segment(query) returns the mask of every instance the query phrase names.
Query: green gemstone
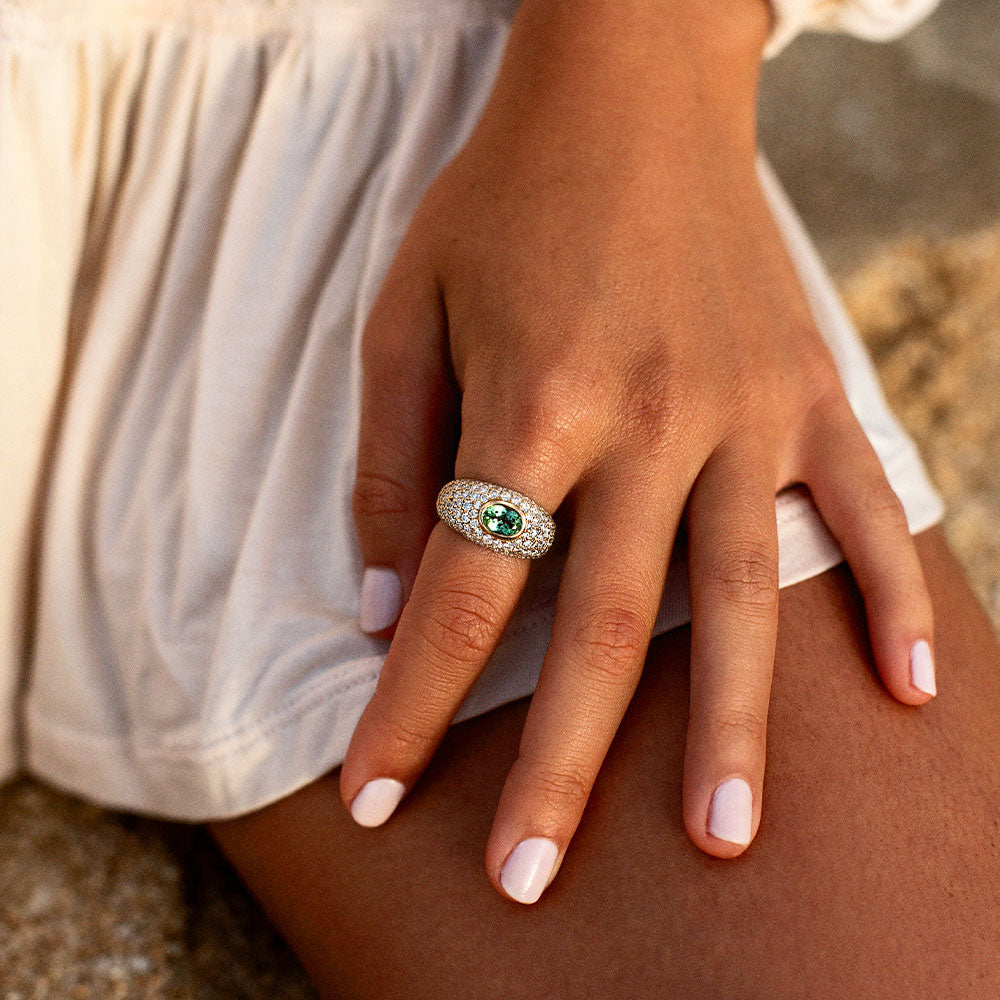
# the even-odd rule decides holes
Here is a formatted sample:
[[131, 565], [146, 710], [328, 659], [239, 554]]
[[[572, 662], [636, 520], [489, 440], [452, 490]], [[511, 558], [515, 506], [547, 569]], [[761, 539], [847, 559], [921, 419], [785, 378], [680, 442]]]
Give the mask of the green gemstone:
[[495, 536], [509, 538], [519, 534], [523, 526], [522, 514], [514, 507], [501, 501], [494, 501], [483, 508], [480, 514], [480, 522], [485, 529]]

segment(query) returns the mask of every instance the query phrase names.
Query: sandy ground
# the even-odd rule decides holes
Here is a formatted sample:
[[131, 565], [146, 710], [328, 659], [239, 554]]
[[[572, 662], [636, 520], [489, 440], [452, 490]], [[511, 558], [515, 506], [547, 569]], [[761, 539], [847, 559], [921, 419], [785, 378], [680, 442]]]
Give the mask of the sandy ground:
[[944, 497], [947, 511], [944, 530], [971, 579], [978, 596], [1000, 629], [1000, 348], [1000, 224], [970, 236], [936, 242], [925, 237], [903, 240], [895, 248], [842, 283], [845, 300], [875, 359], [884, 388], [895, 412], [918, 442], [932, 478]]
[[[837, 276], [851, 310], [873, 353], [891, 403], [920, 445], [948, 507], [946, 531], [994, 620], [1000, 627], [1000, 212], [1000, 55], [995, 50], [997, 4], [983, 0], [952, 0], [928, 23], [890, 47], [834, 38], [802, 39], [766, 70], [762, 108], [763, 143]], [[0, 792], [0, 1000], [155, 998], [166, 1000], [215, 1000], [260, 997], [314, 997], [295, 965], [201, 830], [111, 814], [23, 780]]]

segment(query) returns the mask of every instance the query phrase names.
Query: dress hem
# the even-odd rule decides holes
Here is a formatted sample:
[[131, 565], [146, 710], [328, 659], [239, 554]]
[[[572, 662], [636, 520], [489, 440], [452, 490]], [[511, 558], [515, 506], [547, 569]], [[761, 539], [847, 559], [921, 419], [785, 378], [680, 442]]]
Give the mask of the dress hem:
[[[316, 683], [297, 704], [203, 746], [152, 746], [74, 730], [28, 711], [26, 769], [30, 775], [105, 807], [183, 822], [201, 822], [230, 818], [259, 809], [291, 794], [341, 764], [358, 718], [373, 692], [384, 655], [378, 654], [353, 664], [352, 677], [345, 680], [341, 663], [328, 683]], [[821, 574], [844, 560], [841, 552], [806, 495], [795, 491], [779, 496], [777, 515], [782, 548], [795, 556], [781, 565], [780, 584], [783, 588]], [[940, 497], [930, 484], [914, 446], [908, 444], [885, 462], [886, 475], [905, 508], [911, 534], [938, 524], [944, 512]], [[487, 696], [473, 692], [455, 718], [457, 723], [531, 694], [538, 677], [508, 674]], [[669, 579], [653, 634], [659, 635], [690, 621], [685, 574], [679, 564]], [[517, 633], [529, 655], [540, 663], [549, 630], [542, 625], [552, 606], [545, 604], [533, 608]]]

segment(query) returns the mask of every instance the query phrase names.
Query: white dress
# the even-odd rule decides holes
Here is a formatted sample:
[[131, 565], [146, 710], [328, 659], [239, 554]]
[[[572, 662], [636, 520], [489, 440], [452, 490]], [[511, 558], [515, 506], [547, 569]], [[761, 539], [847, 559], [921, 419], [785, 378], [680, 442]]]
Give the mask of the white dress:
[[[21, 769], [102, 804], [171, 818], [198, 820], [242, 814], [295, 790], [341, 762], [357, 717], [371, 693], [387, 647], [357, 627], [361, 565], [351, 517], [359, 390], [358, 342], [365, 316], [422, 191], [472, 131], [491, 88], [515, 7], [506, 0], [0, 0], [0, 612], [0, 767], [7, 776]], [[765, 163], [760, 174], [852, 403], [916, 532], [939, 520], [942, 509], [912, 443], [886, 408], [871, 366], [812, 246]], [[532, 692], [544, 651], [565, 542], [532, 565], [528, 588], [499, 649], [460, 713], [463, 719]], [[809, 4], [780, 0], [770, 54], [804, 26], [842, 27], [880, 37], [901, 30], [930, 6], [929, 0]], [[790, 490], [778, 498], [781, 586], [818, 574], [842, 558], [806, 495]], [[685, 566], [678, 558], [670, 571], [656, 634], [687, 621]]]

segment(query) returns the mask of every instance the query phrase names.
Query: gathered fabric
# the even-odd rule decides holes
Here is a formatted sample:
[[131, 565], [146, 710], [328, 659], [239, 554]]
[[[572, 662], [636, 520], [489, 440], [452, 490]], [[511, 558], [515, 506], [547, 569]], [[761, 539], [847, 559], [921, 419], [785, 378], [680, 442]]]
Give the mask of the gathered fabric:
[[[239, 815], [290, 793], [339, 764], [383, 662], [388, 644], [361, 632], [357, 620], [362, 565], [351, 514], [359, 409], [359, 344], [365, 318], [420, 196], [473, 130], [492, 87], [516, 5], [498, 0], [0, 0], [0, 505], [0, 768], [6, 776], [25, 771], [104, 805], [176, 819], [199, 820]], [[886, 406], [869, 360], [801, 223], [763, 159], [760, 179], [851, 401], [916, 532], [936, 522], [943, 512], [914, 447]], [[534, 563], [511, 625], [457, 718], [474, 716], [533, 691], [546, 645], [567, 538]], [[804, 490], [789, 489], [776, 498], [782, 587], [822, 572], [843, 558]], [[684, 553], [675, 551], [654, 634], [689, 621]]]

